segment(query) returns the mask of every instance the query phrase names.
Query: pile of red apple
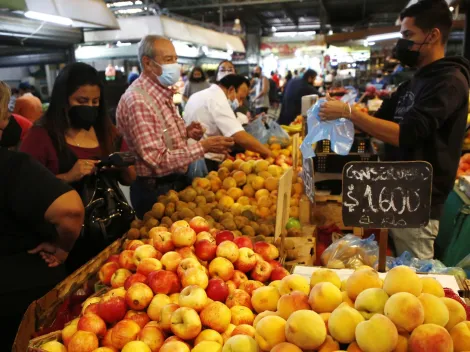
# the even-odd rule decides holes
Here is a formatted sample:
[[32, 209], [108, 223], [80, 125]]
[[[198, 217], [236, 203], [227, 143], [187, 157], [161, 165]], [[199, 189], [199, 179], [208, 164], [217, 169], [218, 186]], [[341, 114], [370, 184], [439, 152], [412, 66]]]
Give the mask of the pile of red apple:
[[[73, 321], [62, 332], [62, 342], [68, 352], [107, 352], [111, 351], [138, 352], [142, 351], [149, 352], [187, 351], [203, 340], [211, 341], [219, 335], [223, 340], [218, 344], [222, 347], [230, 337], [239, 334], [254, 337], [253, 323], [256, 312], [260, 314], [263, 297], [253, 298], [253, 291], [272, 281], [280, 280], [289, 274], [276, 259], [280, 253], [274, 245], [264, 242], [252, 243], [251, 238], [243, 236], [236, 239], [230, 230], [211, 230], [206, 220], [201, 217], [195, 217], [190, 222], [176, 221], [170, 228], [156, 227], [149, 232], [149, 238], [141, 240], [126, 240], [125, 248], [120, 254], [111, 256], [101, 268], [98, 274], [101, 282], [111, 289], [101, 297], [93, 297], [84, 302], [81, 316]], [[210, 344], [204, 343], [199, 348], [205, 347], [204, 352], [211, 352]]]

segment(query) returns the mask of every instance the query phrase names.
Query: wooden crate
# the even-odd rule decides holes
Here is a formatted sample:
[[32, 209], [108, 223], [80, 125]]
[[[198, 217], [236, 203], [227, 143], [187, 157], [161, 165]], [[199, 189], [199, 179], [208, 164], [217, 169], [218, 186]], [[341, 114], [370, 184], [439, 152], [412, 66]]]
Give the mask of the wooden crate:
[[[34, 333], [45, 326], [49, 326], [54, 320], [56, 316], [57, 310], [64, 300], [84, 285], [89, 279], [93, 278], [110, 255], [117, 253], [121, 250], [123, 239], [118, 239], [99, 254], [60, 283], [43, 297], [31, 303], [23, 317], [16, 336], [12, 351], [17, 352], [37, 352], [42, 351], [37, 348], [37, 343], [40, 338], [32, 340], [32, 344], [30, 349], [30, 340]], [[53, 333], [45, 336], [49, 337]]]

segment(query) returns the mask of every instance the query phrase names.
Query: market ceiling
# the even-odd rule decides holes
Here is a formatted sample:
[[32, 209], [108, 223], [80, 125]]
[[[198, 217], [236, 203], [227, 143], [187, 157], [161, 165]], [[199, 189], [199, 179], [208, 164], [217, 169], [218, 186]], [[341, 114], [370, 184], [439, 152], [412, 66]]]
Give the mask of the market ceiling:
[[[143, 10], [147, 11], [156, 10], [187, 17], [202, 22], [213, 27], [220, 27], [221, 22], [225, 28], [233, 26], [234, 21], [238, 18], [246, 28], [261, 28], [264, 36], [276, 32], [307, 31], [315, 31], [319, 33], [327, 33], [331, 31], [335, 33], [374, 27], [381, 27], [394, 25], [402, 9], [408, 4], [409, 0], [224, 0], [135, 0], [122, 2], [122, 6], [112, 7], [118, 15], [133, 14], [145, 14], [138, 11]], [[105, 0], [109, 3], [115, 2], [118, 0]]]

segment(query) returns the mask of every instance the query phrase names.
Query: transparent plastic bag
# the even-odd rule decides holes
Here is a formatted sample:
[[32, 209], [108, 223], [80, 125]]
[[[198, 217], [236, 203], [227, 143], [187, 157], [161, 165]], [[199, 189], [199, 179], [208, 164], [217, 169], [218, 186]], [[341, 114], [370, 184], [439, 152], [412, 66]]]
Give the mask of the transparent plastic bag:
[[333, 269], [342, 269], [346, 268], [350, 269], [354, 269], [363, 265], [371, 266], [378, 260], [379, 248], [374, 235], [373, 235], [366, 239], [362, 239], [354, 235], [349, 234], [331, 244], [323, 253], [321, 257], [322, 264], [327, 267]]
[[466, 273], [469, 278], [470, 278], [470, 254], [469, 254], [459, 262], [456, 266], [462, 268]]
[[287, 132], [276, 122], [272, 120], [267, 121], [268, 131], [268, 136], [269, 134], [268, 143], [269, 145], [274, 144], [280, 144], [283, 148], [288, 146], [290, 143], [290, 138]]
[[208, 171], [206, 163], [204, 157], [193, 162], [189, 165], [187, 175], [190, 180], [192, 180], [198, 177], [203, 178], [207, 176], [208, 175]]
[[354, 125], [350, 120], [343, 118], [338, 118], [337, 120], [329, 121], [321, 121], [319, 114], [321, 105], [327, 101], [326, 99], [320, 99], [313, 107], [308, 110], [307, 117], [308, 133], [303, 142], [300, 148], [304, 158], [310, 158], [315, 156], [312, 146], [315, 143], [321, 140], [330, 140], [331, 148], [334, 153], [341, 155], [348, 155], [354, 141]]
[[357, 91], [354, 87], [350, 86], [348, 86], [344, 88], [348, 91], [347, 92], [340, 100], [351, 105], [352, 106], [356, 101], [358, 96], [358, 92]]
[[263, 123], [263, 118], [259, 117], [244, 127], [246, 132], [250, 134], [263, 144], [265, 144], [268, 142], [269, 134], [264, 122]]

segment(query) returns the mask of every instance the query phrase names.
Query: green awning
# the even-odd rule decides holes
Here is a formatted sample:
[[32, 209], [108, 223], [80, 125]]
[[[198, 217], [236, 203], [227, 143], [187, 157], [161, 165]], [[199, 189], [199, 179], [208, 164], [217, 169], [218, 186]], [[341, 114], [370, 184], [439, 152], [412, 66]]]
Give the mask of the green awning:
[[27, 10], [26, 1], [24, 0], [0, 0], [0, 8], [6, 8], [12, 10], [18, 10], [25, 11]]

